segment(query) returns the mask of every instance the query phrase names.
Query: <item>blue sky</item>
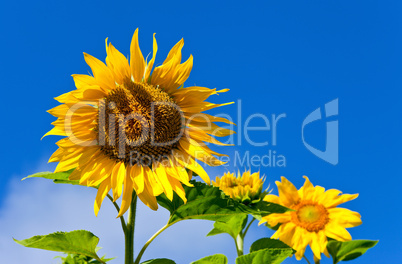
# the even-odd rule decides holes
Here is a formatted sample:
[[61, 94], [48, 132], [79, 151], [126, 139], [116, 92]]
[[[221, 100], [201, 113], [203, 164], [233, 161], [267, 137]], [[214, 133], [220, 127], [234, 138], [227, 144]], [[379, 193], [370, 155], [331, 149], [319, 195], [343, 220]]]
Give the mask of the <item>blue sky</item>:
[[[52, 98], [75, 88], [70, 74], [89, 72], [81, 52], [86, 52], [104, 61], [105, 56], [104, 41], [106, 37], [124, 54], [128, 54], [130, 41], [135, 28], [139, 28], [140, 45], [145, 55], [152, 51], [152, 35], [155, 31], [159, 47], [156, 63], [162, 63], [170, 48], [183, 37], [185, 41], [184, 56], [194, 55], [194, 67], [186, 85], [197, 85], [220, 89], [230, 88], [229, 92], [212, 99], [216, 103], [232, 101], [237, 103], [209, 113], [228, 114], [243, 128], [247, 118], [254, 114], [268, 116], [286, 114], [278, 123], [276, 131], [276, 146], [272, 141], [272, 131], [250, 131], [249, 136], [255, 143], [268, 141], [268, 145], [257, 147], [244, 140], [244, 130], [240, 134], [241, 144], [233, 148], [213, 148], [232, 155], [237, 153], [260, 157], [274, 151], [285, 158], [287, 166], [252, 167], [253, 172], [259, 170], [267, 176], [267, 186], [284, 175], [299, 187], [303, 184], [302, 175], [308, 175], [313, 183], [328, 188], [337, 188], [346, 193], [359, 193], [360, 197], [344, 206], [361, 213], [363, 225], [350, 230], [354, 239], [380, 239], [380, 244], [355, 263], [397, 263], [401, 248], [399, 219], [401, 176], [400, 156], [402, 128], [400, 124], [401, 86], [401, 3], [397, 1], [260, 1], [247, 4], [243, 1], [204, 1], [195, 3], [186, 1], [141, 2], [127, 1], [44, 1], [38, 2], [17, 0], [0, 3], [1, 62], [0, 73], [2, 84], [2, 140], [0, 184], [0, 223], [4, 223], [0, 236], [2, 255], [25, 257], [35, 263], [41, 263], [46, 253], [14, 245], [10, 236], [21, 238], [37, 234], [80, 227], [78, 222], [71, 223], [76, 217], [66, 215], [60, 207], [67, 206], [69, 211], [81, 215], [84, 228], [97, 230], [106, 253], [123, 255], [118, 246], [108, 252], [105, 244], [113, 246], [119, 243], [114, 231], [119, 232], [119, 224], [112, 209], [105, 208], [98, 218], [91, 216], [94, 193], [85, 188], [81, 190], [70, 187], [55, 187], [39, 180], [19, 182], [20, 178], [38, 171], [53, 169], [45, 162], [56, 149], [57, 136], [39, 140], [50, 128], [54, 117], [44, 112], [58, 104]], [[203, 238], [213, 224], [199, 221], [180, 224], [149, 248], [148, 259], [154, 255], [175, 259], [180, 263], [187, 263], [204, 255], [220, 252], [227, 254], [233, 262], [234, 252], [230, 239], [223, 237]], [[310, 113], [334, 99], [339, 101], [339, 115], [311, 123], [304, 131], [306, 142], [318, 149], [325, 149], [326, 121], [339, 120], [339, 164], [333, 165], [315, 156], [304, 146], [301, 135], [302, 122]], [[208, 169], [212, 178], [228, 170], [246, 169], [236, 167], [232, 159], [227, 167]], [[155, 219], [149, 232], [137, 233], [138, 240], [143, 241], [164, 223]], [[254, 226], [249, 239], [267, 236], [272, 234], [269, 230]], [[144, 207], [139, 212], [152, 219], [167, 217], [165, 212], [152, 213]], [[253, 118], [249, 125], [260, 126], [264, 125], [262, 118]], [[167, 241], [170, 237], [181, 240], [176, 246]], [[192, 235], [188, 235], [192, 227], [201, 227]], [[33, 216], [32, 207], [43, 215]], [[293, 258], [285, 263], [297, 263]]]

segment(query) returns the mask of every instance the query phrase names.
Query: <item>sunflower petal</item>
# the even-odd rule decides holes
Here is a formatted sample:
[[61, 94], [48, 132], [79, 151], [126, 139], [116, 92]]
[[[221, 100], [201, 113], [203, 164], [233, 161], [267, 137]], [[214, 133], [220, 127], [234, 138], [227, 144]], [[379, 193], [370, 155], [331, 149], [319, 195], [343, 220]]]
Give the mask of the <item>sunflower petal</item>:
[[106, 61], [107, 65], [112, 71], [114, 73], [115, 79], [117, 83], [122, 84], [128, 77], [128, 80], [131, 76], [130, 66], [126, 57], [121, 53], [110, 43], [107, 47], [107, 54]]
[[165, 169], [161, 163], [157, 163], [159, 164], [154, 164], [153, 169], [154, 173], [161, 185], [164, 190], [164, 192], [169, 200], [173, 201], [173, 191], [172, 186], [170, 180], [167, 175]]
[[124, 162], [118, 162], [114, 167], [112, 171], [111, 180], [113, 195], [113, 201], [115, 201], [121, 196], [123, 184], [126, 173], [125, 165]]
[[281, 180], [281, 182], [277, 181], [276, 182], [279, 194], [279, 197], [282, 202], [283, 206], [290, 207], [298, 202], [300, 199], [298, 192], [298, 191], [294, 185], [284, 177], [282, 175]]
[[352, 200], [357, 198], [359, 194], [341, 194], [342, 192], [338, 190], [334, 189], [330, 189], [325, 192], [320, 198], [320, 202], [328, 208], [334, 207], [338, 206], [338, 205]]
[[352, 238], [350, 234], [345, 228], [341, 226], [336, 223], [330, 221], [326, 226], [325, 230], [325, 234], [326, 236], [334, 239], [340, 241], [350, 241]]
[[131, 204], [132, 199], [133, 187], [133, 183], [131, 179], [131, 177], [125, 177], [124, 180], [124, 188], [123, 193], [122, 200], [119, 213], [117, 217], [117, 218], [121, 216], [127, 211]]
[[210, 179], [208, 175], [205, 171], [203, 167], [187, 154], [179, 150], [175, 150], [173, 155], [177, 161], [179, 163], [183, 166], [198, 174], [205, 183], [210, 184]]
[[130, 60], [131, 73], [135, 82], [141, 82], [144, 76], [145, 72], [145, 63], [144, 58], [140, 49], [138, 39], [138, 29], [137, 27], [133, 36], [130, 48], [130, 55], [131, 53]]
[[109, 178], [100, 184], [98, 190], [94, 205], [94, 211], [96, 216], [97, 216], [100, 209], [102, 203], [104, 199], [110, 190], [111, 188], [110, 180]]
[[133, 165], [131, 168], [130, 172], [130, 176], [133, 182], [135, 189], [137, 193], [138, 194], [144, 191], [145, 180], [144, 177], [144, 171], [142, 167], [142, 166], [137, 165]]
[[362, 224], [361, 217], [362, 216], [358, 213], [344, 208], [329, 208], [328, 211], [330, 220], [338, 223], [341, 227], [347, 228], [354, 227], [359, 225]]
[[145, 72], [145, 77], [144, 79], [147, 83], [149, 78], [149, 77], [153, 67], [156, 55], [158, 48], [155, 36], [155, 32], [153, 35], [153, 54], [152, 58], [148, 64], [147, 64]]
[[115, 86], [115, 82], [112, 74], [108, 67], [101, 61], [94, 57], [86, 53], [84, 53], [84, 58], [87, 63], [91, 68], [94, 75], [95, 79], [101, 88], [103, 88], [105, 92], [106, 91], [112, 90]]

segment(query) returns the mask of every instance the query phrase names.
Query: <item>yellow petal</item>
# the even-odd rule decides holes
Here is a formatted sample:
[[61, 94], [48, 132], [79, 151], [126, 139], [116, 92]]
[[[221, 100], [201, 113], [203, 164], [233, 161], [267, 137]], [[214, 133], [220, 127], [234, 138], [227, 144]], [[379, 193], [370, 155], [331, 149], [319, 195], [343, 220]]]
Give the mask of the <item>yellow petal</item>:
[[291, 217], [290, 213], [273, 213], [262, 218], [262, 219], [259, 224], [266, 222], [272, 227], [274, 227], [278, 224], [286, 223], [290, 221], [291, 221]]
[[115, 201], [121, 196], [123, 184], [126, 173], [124, 162], [118, 162], [114, 167], [112, 171], [111, 180], [113, 195], [113, 200]]
[[166, 173], [166, 171], [162, 164], [160, 163], [156, 164], [154, 164], [153, 169], [154, 172], [156, 177], [160, 183], [168, 199], [172, 201], [173, 197], [173, 190], [170, 182]]
[[67, 92], [69, 93], [65, 93], [59, 96], [54, 98], [56, 100], [61, 103], [75, 103], [79, 101], [76, 97], [73, 96], [72, 92]]
[[133, 36], [130, 48], [130, 61], [131, 73], [133, 78], [135, 82], [141, 82], [145, 74], [145, 63], [144, 58], [140, 49], [138, 39], [138, 29], [137, 27]]
[[44, 135], [43, 135], [42, 139], [47, 136], [49, 135], [53, 135], [66, 136], [66, 134], [65, 130], [61, 127], [55, 127], [53, 128], [48, 132]]
[[151, 82], [154, 85], [158, 85], [167, 92], [170, 93], [174, 92], [179, 86], [183, 84], [188, 77], [191, 71], [193, 63], [193, 59], [192, 56], [185, 62], [182, 64], [180, 64], [181, 58], [181, 50], [185, 41], [181, 40], [172, 48], [163, 64], [160, 66], [156, 67], [152, 75]]
[[358, 213], [344, 208], [330, 208], [326, 210], [328, 210], [329, 216], [332, 222], [336, 222], [337, 223], [341, 226], [345, 228], [348, 228], [357, 226], [361, 224], [362, 224], [361, 217], [362, 216]]
[[338, 206], [338, 205], [349, 201], [354, 199], [358, 197], [358, 194], [345, 194], [341, 195], [342, 192], [338, 190], [334, 189], [330, 189], [325, 192], [320, 198], [320, 203], [324, 205], [325, 207], [329, 208]]
[[[204, 113], [190, 114], [192, 113], [183, 113], [185, 118], [190, 122], [194, 121], [199, 122], [203, 122], [207, 124], [209, 123], [216, 122], [221, 122], [229, 124], [235, 125], [234, 123], [225, 118], [212, 116]], [[179, 90], [181, 90], [180, 88]]]
[[144, 190], [143, 192], [138, 194], [139, 199], [146, 205], [153, 210], [157, 210], [158, 208], [158, 206], [156, 198], [152, 193], [153, 190], [151, 186], [150, 187], [150, 183], [146, 177], [145, 179], [145, 183]]
[[[193, 184], [190, 183], [191, 178], [185, 168], [178, 164], [172, 156], [170, 156], [169, 159], [170, 164], [170, 168], [167, 168], [167, 170], [170, 176], [175, 178], [177, 179], [184, 184], [190, 187], [193, 187]], [[192, 176], [192, 172], [190, 170], [191, 174]]]
[[[315, 259], [321, 260], [321, 254], [323, 250], [322, 240], [321, 242], [319, 236], [325, 236], [323, 231], [319, 231], [319, 233], [312, 233], [310, 246], [313, 252]], [[326, 240], [323, 244], [326, 246]]]
[[306, 200], [312, 200], [315, 191], [314, 187], [307, 176], [302, 176], [305, 178], [305, 182], [303, 186], [300, 188], [298, 192], [301, 199]]
[[174, 179], [170, 179], [170, 181], [174, 191], [183, 201], [185, 204], [187, 201], [186, 197], [185, 192], [181, 184], [178, 180]]
[[209, 110], [215, 108], [232, 104], [235, 102], [231, 102], [220, 104], [216, 104], [208, 102], [201, 102], [196, 105], [185, 107], [181, 107], [181, 109], [183, 112], [192, 113], [197, 113]]
[[136, 193], [138, 194], [142, 192], [143, 192], [145, 183], [144, 175], [144, 171], [142, 167], [136, 164], [136, 165], [131, 166], [130, 175], [131, 178], [135, 187]]
[[278, 238], [289, 246], [292, 246], [292, 239], [296, 229], [296, 225], [290, 222], [289, 223], [285, 223], [279, 226], [278, 230], [272, 235], [272, 238]]
[[97, 186], [107, 178], [111, 177], [111, 174], [113, 170], [115, 163], [114, 161], [111, 161], [107, 156], [100, 165], [99, 163], [98, 165], [94, 170], [97, 172], [91, 176], [90, 181], [86, 184], [89, 186]]
[[110, 179], [106, 179], [105, 181], [101, 183], [98, 189], [98, 190], [94, 205], [94, 210], [96, 217], [98, 213], [102, 203], [107, 194], [110, 190], [111, 188]]
[[114, 166], [115, 162], [112, 162], [109, 158], [109, 157], [102, 155], [98, 155], [98, 156], [91, 160], [91, 167], [87, 167], [84, 169], [86, 170], [81, 173], [81, 177], [79, 183], [83, 185], [87, 185], [88, 186], [89, 181], [93, 182], [95, 181], [99, 181], [101, 178], [104, 179], [101, 175], [103, 175], [102, 172], [108, 169], [107, 173], [110, 173], [112, 168], [110, 169], [109, 165]]
[[177, 55], [179, 63], [181, 60], [181, 52], [182, 48], [184, 45], [184, 40], [183, 38], [178, 42], [177, 42], [169, 52], [167, 57], [163, 63], [164, 64], [168, 63], [169, 61], [175, 58]]
[[94, 77], [87, 75], [77, 74], [73, 74], [72, 76], [74, 80], [76, 88], [79, 89], [83, 89], [87, 87], [87, 86], [91, 86], [98, 85], [98, 84]]
[[268, 195], [266, 195], [263, 200], [269, 202], [279, 204], [281, 204], [281, 202], [278, 196], [270, 194]]
[[107, 94], [102, 90], [101, 90], [99, 86], [88, 86], [88, 88], [86, 89], [78, 90], [71, 92], [74, 97], [80, 100], [84, 100], [90, 101], [103, 99]]
[[209, 135], [204, 131], [201, 129], [197, 127], [188, 127], [186, 130], [186, 134], [187, 136], [197, 140], [211, 143], [218, 145], [227, 146], [231, 146], [234, 144], [229, 144], [223, 143], [219, 141], [213, 137]]
[[173, 155], [177, 162], [181, 164], [183, 166], [198, 174], [205, 183], [210, 184], [210, 179], [208, 175], [205, 171], [203, 167], [187, 154], [179, 150], [175, 150]]
[[307, 231], [303, 228], [297, 226], [295, 229], [294, 235], [293, 235], [291, 245], [297, 252], [296, 251], [295, 256], [297, 260], [301, 260], [304, 254], [306, 248], [311, 238], [310, 237]]
[[338, 224], [330, 221], [326, 226], [325, 229], [325, 234], [326, 236], [334, 239], [340, 241], [350, 241], [352, 238], [349, 232], [344, 228]]
[[103, 62], [92, 56], [86, 53], [84, 53], [84, 58], [87, 63], [91, 68], [95, 78], [100, 87], [104, 89], [104, 91], [109, 91], [115, 88], [115, 82], [112, 74], [110, 70]]
[[121, 216], [127, 211], [131, 204], [132, 199], [133, 187], [133, 183], [131, 179], [131, 177], [125, 177], [124, 180], [124, 189], [123, 193], [122, 200], [119, 213], [117, 217], [117, 218]]
[[225, 164], [225, 162], [219, 160], [210, 154], [197, 142], [191, 139], [185, 138], [187, 137], [182, 137], [179, 141], [180, 148], [188, 154], [197, 159], [211, 166], [217, 166]]
[[145, 82], [148, 82], [149, 77], [154, 64], [155, 59], [158, 47], [157, 44], [155, 36], [155, 32], [153, 35], [153, 54], [152, 58], [148, 64], [147, 64], [145, 72], [145, 79], [144, 77]]
[[144, 175], [146, 179], [146, 182], [149, 182], [149, 186], [148, 187], [150, 191], [150, 194], [154, 195], [152, 196], [157, 196], [164, 192], [164, 190], [160, 182], [158, 182], [152, 169], [151, 169], [147, 166], [143, 166]]
[[114, 74], [116, 82], [120, 84], [122, 84], [123, 83], [125, 79], [130, 79], [131, 77], [131, 73], [130, 66], [126, 57], [120, 52], [110, 43], [107, 47], [107, 56], [106, 60], [107, 66], [111, 69]]
[[300, 198], [298, 192], [298, 191], [294, 185], [284, 177], [282, 175], [281, 180], [283, 182], [276, 181], [276, 184], [278, 189], [279, 197], [282, 202], [283, 206], [290, 207], [295, 204], [299, 202]]

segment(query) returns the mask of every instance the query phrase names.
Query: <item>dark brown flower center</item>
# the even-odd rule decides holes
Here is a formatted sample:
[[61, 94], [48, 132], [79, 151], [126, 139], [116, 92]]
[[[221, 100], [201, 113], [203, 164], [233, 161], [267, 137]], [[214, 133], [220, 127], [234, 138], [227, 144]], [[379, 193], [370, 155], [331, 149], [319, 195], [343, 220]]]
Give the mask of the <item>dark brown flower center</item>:
[[122, 85], [118, 86], [110, 92], [106, 98], [100, 103], [99, 108], [97, 131], [99, 144], [103, 153], [113, 159], [122, 160], [127, 163], [135, 164], [139, 162], [150, 165], [155, 160], [160, 160], [170, 154], [172, 150], [178, 146], [178, 142], [182, 135], [182, 116], [174, 101], [168, 94], [157, 87], [143, 83], [136, 83], [131, 81], [127, 81]]

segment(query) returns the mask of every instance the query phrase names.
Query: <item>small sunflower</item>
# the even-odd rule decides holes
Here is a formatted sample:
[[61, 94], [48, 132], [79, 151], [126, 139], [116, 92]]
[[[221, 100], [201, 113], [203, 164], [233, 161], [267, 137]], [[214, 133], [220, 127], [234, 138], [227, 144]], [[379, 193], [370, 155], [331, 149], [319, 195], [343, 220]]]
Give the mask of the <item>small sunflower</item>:
[[339, 241], [347, 241], [351, 240], [351, 236], [345, 228], [355, 227], [362, 223], [360, 214], [343, 208], [337, 208], [338, 205], [357, 198], [359, 194], [341, 194], [341, 191], [334, 189], [326, 190], [320, 186], [313, 186], [308, 177], [304, 176], [305, 180], [304, 186], [297, 190], [293, 184], [284, 177], [281, 178], [281, 182], [275, 181], [278, 188], [279, 196], [273, 195], [267, 195], [263, 200], [279, 204], [294, 210], [281, 214], [276, 213], [263, 217], [261, 224], [266, 222], [273, 227], [279, 224], [281, 225], [271, 238], [278, 238], [296, 250], [295, 256], [298, 261], [303, 257], [307, 245], [310, 245], [314, 255], [315, 260], [321, 259], [321, 252], [329, 257], [326, 247], [327, 243], [327, 237], [335, 239]]
[[259, 172], [252, 173], [249, 171], [245, 171], [242, 175], [239, 171], [237, 178], [235, 173], [226, 172], [221, 178], [217, 177], [215, 181], [212, 182], [213, 186], [218, 187], [227, 195], [234, 199], [243, 203], [254, 203], [260, 201], [263, 195], [266, 195], [262, 191], [264, 179], [260, 178]]
[[184, 43], [182, 39], [172, 48], [164, 62], [152, 71], [157, 51], [157, 44], [154, 33], [153, 40], [153, 56], [149, 62], [145, 61], [139, 46], [137, 29], [132, 38], [129, 60], [106, 40], [106, 64], [90, 55], [84, 53], [85, 60], [92, 70], [93, 75], [72, 75], [77, 89], [54, 99], [63, 104], [47, 111], [58, 118], [53, 124], [54, 128], [45, 135], [56, 135], [67, 136], [56, 143], [59, 148], [51, 157], [49, 162], [58, 162], [55, 172], [65, 171], [75, 168], [70, 176], [70, 180], [79, 180], [80, 184], [88, 186], [99, 186], [94, 207], [96, 216], [107, 193], [112, 189], [114, 200], [122, 196], [120, 216], [129, 208], [134, 190], [143, 202], [153, 210], [158, 208], [156, 197], [164, 192], [169, 199], [173, 199], [173, 191], [186, 202], [185, 193], [181, 184], [192, 186], [190, 181], [192, 174], [185, 169], [196, 172], [205, 182], [210, 183], [210, 178], [196, 159], [214, 167], [223, 163], [213, 155], [222, 156], [208, 148], [204, 142], [226, 145], [216, 140], [213, 136], [221, 137], [230, 135], [234, 132], [220, 127], [212, 122], [222, 122], [233, 124], [226, 119], [208, 115], [201, 112], [227, 104], [215, 104], [204, 101], [211, 95], [228, 91], [195, 86], [183, 88], [183, 84], [189, 76], [193, 65], [193, 56], [181, 64], [181, 51]]

